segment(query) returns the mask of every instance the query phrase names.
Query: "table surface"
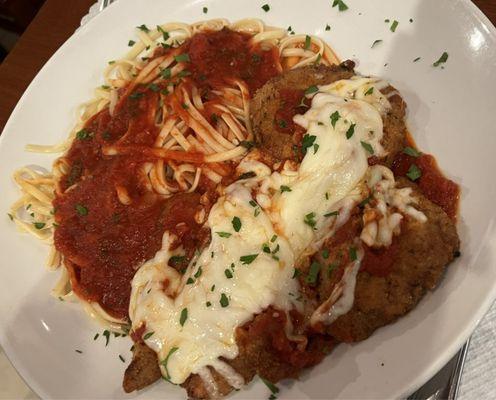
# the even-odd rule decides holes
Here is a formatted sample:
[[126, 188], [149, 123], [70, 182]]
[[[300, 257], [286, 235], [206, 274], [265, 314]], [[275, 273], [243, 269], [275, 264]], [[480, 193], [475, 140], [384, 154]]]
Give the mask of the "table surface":
[[[11, 52], [0, 66], [0, 86], [1, 90], [0, 103], [0, 131], [1, 133], [13, 109], [27, 87], [41, 68], [50, 57], [74, 32], [80, 24], [81, 18], [88, 13], [90, 6], [94, 4], [97, 0], [83, 0], [71, 1], [69, 8], [67, 0], [47, 0], [37, 15]], [[485, 360], [475, 353], [469, 353], [466, 371], [463, 381], [461, 399], [468, 399], [487, 395], [489, 388], [484, 385], [480, 385], [476, 375], [487, 369], [476, 367], [481, 363], [489, 365], [492, 360]], [[37, 397], [25, 386], [4, 357], [2, 357], [0, 348], [0, 373], [3, 383], [10, 387], [5, 387], [0, 390], [0, 398], [17, 397], [28, 399], [33, 399]], [[491, 324], [483, 323], [474, 335], [472, 342], [481, 342], [481, 347], [493, 344], [496, 338], [496, 304], [489, 313], [494, 315]], [[496, 26], [496, 0], [472, 0], [488, 17]], [[470, 381], [480, 386], [475, 388], [470, 386]], [[485, 379], [481, 381], [491, 383], [492, 379]]]

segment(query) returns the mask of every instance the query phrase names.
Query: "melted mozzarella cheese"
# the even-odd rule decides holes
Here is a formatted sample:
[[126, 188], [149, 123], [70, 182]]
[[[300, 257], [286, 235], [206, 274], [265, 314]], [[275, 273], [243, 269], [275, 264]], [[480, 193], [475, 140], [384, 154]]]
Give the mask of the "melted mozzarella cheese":
[[422, 223], [427, 220], [425, 214], [411, 206], [417, 202], [415, 198], [411, 196], [412, 192], [412, 188], [397, 188], [393, 172], [386, 167], [381, 165], [376, 165], [369, 168], [367, 183], [371, 191], [371, 195], [374, 200], [373, 206], [367, 205], [363, 216], [364, 226], [361, 235], [361, 240], [369, 246], [379, 247], [383, 246], [387, 247], [391, 245], [393, 236], [400, 234], [400, 225], [404, 215], [407, 215]]
[[[298, 293], [297, 279], [292, 279], [294, 256], [288, 242], [282, 236], [270, 241], [276, 233], [267, 215], [259, 209], [255, 216], [255, 208], [249, 203], [253, 200], [249, 190], [240, 184], [234, 184], [227, 188], [225, 196], [218, 200], [210, 212], [208, 223], [212, 233], [211, 243], [196, 259], [185, 275], [181, 275], [166, 264], [170, 256], [168, 250], [170, 239], [167, 232], [164, 236], [164, 249], [140, 268], [133, 279], [130, 312], [133, 328], [137, 329], [142, 323], [146, 323], [146, 330], [155, 334], [146, 339], [146, 344], [157, 352], [160, 360], [164, 360], [173, 348], [178, 348], [169, 358], [166, 372], [173, 383], [183, 383], [191, 373], [207, 373], [204, 368], [210, 365], [220, 372], [225, 372], [234, 383], [239, 383], [239, 376], [229, 372], [227, 365], [218, 360], [219, 356], [232, 360], [238, 353], [235, 337], [235, 329], [272, 304], [283, 311], [294, 307], [289, 293]], [[241, 229], [236, 233], [231, 222], [235, 216], [241, 220]], [[187, 317], [182, 327], [181, 316], [187, 308]], [[263, 251], [264, 246], [271, 248], [269, 253]]]
[[[374, 87], [370, 78], [337, 81], [335, 84], [320, 87], [313, 99], [311, 108], [303, 115], [296, 115], [293, 120], [307, 130], [307, 138], [313, 141], [306, 154], [298, 170], [289, 174], [273, 174], [270, 178], [272, 188], [277, 189], [283, 184], [291, 189], [275, 195], [272, 200], [270, 212], [273, 220], [277, 222], [280, 231], [286, 234], [296, 254], [302, 254], [306, 249], [311, 253], [317, 249], [311, 243], [317, 243], [328, 233], [335, 222], [335, 217], [325, 216], [334, 211], [347, 210], [361, 195], [359, 184], [363, 179], [368, 167], [368, 146], [373, 149], [375, 155], [382, 157], [385, 153], [380, 143], [383, 133], [383, 124], [380, 111], [390, 103], [381, 95], [370, 95], [370, 102], [349, 97]], [[331, 115], [340, 115], [336, 121]], [[376, 87], [373, 92], [381, 93]]]
[[339, 317], [349, 312], [354, 304], [354, 295], [357, 275], [360, 268], [363, 257], [363, 249], [359, 248], [357, 252], [357, 259], [352, 262], [345, 267], [341, 280], [337, 283], [328, 299], [319, 306], [312, 315], [310, 321], [311, 325], [314, 326], [319, 323], [323, 323], [328, 325], [335, 321]]

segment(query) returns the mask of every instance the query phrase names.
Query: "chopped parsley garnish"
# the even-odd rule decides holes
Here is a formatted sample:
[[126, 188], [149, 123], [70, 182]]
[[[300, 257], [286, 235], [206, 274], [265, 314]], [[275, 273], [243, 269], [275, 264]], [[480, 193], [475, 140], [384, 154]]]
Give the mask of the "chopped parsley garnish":
[[279, 127], [284, 129], [285, 128], [287, 127], [287, 122], [285, 120], [281, 119], [282, 120], [278, 120], [277, 123]]
[[159, 74], [162, 78], [167, 79], [171, 78], [171, 68], [164, 68], [166, 69], [162, 69]]
[[125, 360], [123, 356], [121, 355], [119, 355], [119, 359], [124, 363], [125, 363]]
[[329, 194], [327, 191], [325, 194], [325, 199], [328, 200], [329, 200]]
[[325, 29], [325, 31], [330, 31], [331, 29], [330, 25], [326, 24]]
[[115, 60], [110, 60], [112, 61], [108, 61], [108, 64], [111, 65], [115, 63]]
[[187, 104], [183, 103], [181, 105], [183, 109], [188, 109], [189, 107]]
[[271, 392], [271, 393], [275, 395], [275, 394], [279, 393], [279, 389], [276, 385], [269, 381], [261, 377], [262, 382], [266, 385]]
[[99, 335], [99, 333], [96, 333], [93, 339], [94, 341], [98, 339]]
[[309, 284], [315, 284], [317, 280], [318, 275], [321, 268], [321, 264], [318, 264], [320, 263], [314, 261], [311, 265], [309, 271], [308, 275], [306, 278], [306, 282]]
[[318, 144], [314, 144], [313, 147], [314, 151], [313, 155], [314, 153], [315, 155], [318, 150], [319, 149], [319, 145]]
[[420, 169], [414, 164], [412, 164], [409, 169], [406, 175], [410, 180], [415, 181], [421, 177], [422, 175], [422, 173]]
[[250, 141], [241, 141], [239, 144], [247, 149], [250, 149], [255, 146], [254, 142]]
[[297, 268], [294, 268], [294, 272], [292, 277], [293, 279], [296, 278], [301, 275], [301, 271]]
[[289, 186], [283, 185], [281, 185], [280, 188], [281, 193], [286, 192], [291, 192], [292, 190]]
[[180, 71], [177, 75], [178, 79], [179, 78], [185, 77], [191, 75], [191, 72], [186, 70], [182, 70], [184, 71]]
[[374, 88], [372, 85], [364, 94], [364, 96], [367, 96], [372, 94], [374, 90]]
[[319, 64], [321, 60], [322, 57], [323, 56], [319, 53], [314, 63], [317, 64]]
[[305, 90], [304, 94], [306, 95], [309, 95], [318, 91], [318, 87], [314, 85], [313, 85], [309, 87]]
[[385, 19], [384, 21], [385, 23], [389, 23], [390, 21], [390, 19]]
[[304, 216], [304, 223], [311, 227], [311, 228], [315, 230], [316, 223], [315, 219], [316, 215], [315, 212], [312, 212]]
[[211, 288], [212, 293], [215, 289], [215, 284], [213, 284]]
[[331, 126], [332, 125], [334, 129], [335, 127], [335, 126], [337, 122], [340, 118], [341, 117], [339, 113], [339, 111], [336, 111], [330, 115], [331, 122]]
[[311, 135], [305, 134], [302, 140], [302, 149], [301, 149], [303, 154], [306, 154], [308, 148], [314, 145], [315, 139], [316, 141], [316, 137], [315, 135]]
[[304, 50], [308, 50], [310, 48], [311, 42], [311, 37], [308, 35], [306, 35], [305, 40], [304, 46]]
[[240, 231], [242, 225], [241, 221], [239, 217], [235, 216], [232, 220], [232, 225], [235, 231], [238, 232]]
[[129, 98], [135, 100], [140, 98], [144, 96], [144, 93], [142, 92], [135, 92], [130, 95], [129, 94]]
[[170, 37], [169, 33], [164, 30], [163, 29], [161, 26], [157, 25], [157, 31], [161, 33], [163, 37], [163, 40], [166, 41], [170, 38]]
[[228, 269], [225, 269], [224, 273], [225, 275], [228, 279], [232, 279], [233, 277], [232, 271]]
[[101, 88], [105, 90], [111, 89], [110, 88], [110, 86], [108, 85], [101, 85]]
[[358, 257], [357, 256], [357, 251], [355, 247], [350, 247], [349, 252], [349, 256], [351, 261], [356, 261]]
[[75, 207], [75, 209], [78, 215], [82, 216], [86, 216], [88, 213], [88, 209], [84, 206], [80, 204], [76, 204]]
[[211, 302], [209, 301], [206, 302], [206, 307], [210, 307], [211, 306]]
[[376, 39], [378, 40], [375, 40], [371, 46], [371, 48], [373, 48], [377, 45], [383, 42], [384, 41], [380, 39]]
[[439, 59], [434, 63], [433, 64], [434, 67], [438, 67], [438, 66], [447, 62], [449, 56], [447, 52], [443, 52], [443, 53]]
[[329, 255], [329, 250], [327, 249], [323, 249], [325, 250], [322, 250], [321, 254], [324, 259], [328, 259]]
[[74, 351], [80, 354], [84, 353], [80, 350], [77, 349]]
[[270, 254], [271, 252], [269, 245], [266, 243], [265, 242], [262, 246], [263, 253], [264, 252]]
[[250, 200], [249, 203], [252, 207], [258, 207], [258, 205], [254, 200]]
[[330, 276], [334, 269], [336, 269], [339, 265], [339, 263], [335, 262], [333, 263], [331, 263], [328, 267], [328, 273]]
[[136, 42], [133, 40], [129, 40], [128, 43], [129, 48], [130, 47], [134, 45]]
[[169, 263], [173, 266], [175, 266], [184, 262], [185, 260], [186, 262], [186, 257], [185, 255], [179, 256], [180, 255], [175, 255], [171, 257], [170, 256]]
[[270, 240], [271, 243], [272, 241], [272, 243], [276, 241], [277, 239], [277, 235], [274, 234]]
[[148, 33], [150, 31], [148, 27], [144, 24], [141, 25], [137, 27], [137, 28], [142, 31]]
[[355, 131], [355, 128], [356, 124], [351, 124], [346, 133], [346, 138], [349, 139], [352, 137]]
[[174, 56], [175, 61], [178, 62], [190, 62], [190, 59], [189, 54], [185, 53], [182, 54]]
[[199, 278], [202, 274], [202, 267], [200, 266], [194, 275], [195, 278]]
[[189, 277], [186, 282], [186, 284], [193, 284], [195, 281], [193, 278]]
[[184, 324], [186, 321], [188, 317], [188, 310], [187, 308], [183, 308], [180, 315], [180, 321], [179, 321], [181, 326], [184, 326]]
[[168, 381], [170, 382], [170, 375], [167, 367], [168, 361], [174, 352], [175, 353], [179, 348], [177, 347], [172, 347], [169, 352], [165, 359], [160, 363], [164, 368], [165, 372], [165, 376], [163, 378]]
[[143, 340], [147, 340], [148, 339], [152, 336], [154, 335], [154, 331], [152, 331], [147, 333], [143, 336]]
[[250, 264], [257, 258], [258, 254], [252, 254], [250, 255], [241, 256], [240, 259], [240, 260], [243, 265], [247, 265]]
[[268, 12], [270, 10], [270, 6], [268, 4], [264, 4], [261, 8], [266, 12]]
[[255, 63], [259, 63], [261, 60], [261, 56], [258, 54], [254, 53], [253, 55], [252, 53], [252, 61]]
[[220, 299], [219, 304], [220, 302], [221, 307], [225, 308], [226, 307], [229, 305], [229, 300], [227, 296], [223, 293], [222, 292]]
[[250, 171], [239, 175], [238, 179], [240, 180], [252, 178], [256, 176], [256, 174], [254, 171]]
[[421, 58], [422, 57], [418, 57], [413, 60], [414, 63], [419, 61]]
[[221, 237], [222, 237], [226, 238], [231, 237], [232, 233], [226, 232], [214, 232]]
[[358, 204], [359, 209], [360, 208], [364, 208], [363, 207], [370, 202], [371, 198], [371, 196], [369, 196], [367, 197]]
[[363, 141], [360, 141], [360, 142], [362, 146], [366, 151], [372, 155], [374, 154], [374, 150], [372, 146], [368, 143]]
[[403, 149], [403, 153], [416, 158], [420, 156], [421, 154], [419, 151], [414, 148], [408, 146]]
[[110, 331], [106, 330], [105, 329], [102, 335], [106, 338], [106, 341], [105, 346], [107, 346], [109, 342], [110, 336]]
[[331, 212], [324, 214], [324, 217], [338, 216], [339, 215], [339, 211], [334, 211], [332, 212]]
[[33, 223], [36, 229], [40, 230], [46, 226], [46, 223], [42, 222], [35, 222]]
[[92, 138], [93, 137], [93, 133], [90, 132], [86, 129], [82, 129], [76, 133], [76, 138], [79, 140], [87, 140]]
[[339, 11], [345, 11], [349, 8], [348, 7], [344, 2], [343, 0], [334, 0], [332, 6], [333, 7], [339, 6], [338, 7]]
[[154, 92], [155, 92], [155, 93], [160, 91], [160, 87], [156, 84], [154, 83], [152, 83], [148, 85], [148, 88]]
[[395, 19], [391, 25], [390, 30], [393, 32], [395, 32], [399, 24], [400, 23], [396, 20]]
[[208, 8], [207, 7], [203, 7], [202, 11], [203, 11], [204, 14], [207, 14], [208, 12]]

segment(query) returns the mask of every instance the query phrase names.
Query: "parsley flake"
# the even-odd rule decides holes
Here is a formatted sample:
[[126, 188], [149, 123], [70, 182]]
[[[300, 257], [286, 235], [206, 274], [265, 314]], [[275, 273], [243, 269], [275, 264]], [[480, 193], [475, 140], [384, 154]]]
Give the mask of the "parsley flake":
[[372, 94], [374, 90], [374, 88], [372, 85], [364, 94], [364, 96], [367, 96]]
[[315, 219], [316, 215], [315, 212], [311, 212], [311, 213], [305, 215], [304, 219], [304, 223], [311, 227], [311, 228], [315, 230], [316, 223]]
[[144, 24], [141, 25], [136, 28], [146, 33], [148, 33], [150, 31], [148, 27]]
[[306, 50], [310, 49], [311, 43], [311, 37], [308, 35], [306, 35], [305, 40], [304, 46], [304, 50]]
[[334, 0], [332, 6], [333, 7], [339, 6], [338, 7], [338, 9], [340, 12], [345, 11], [349, 8], [344, 2], [343, 0]]
[[264, 4], [261, 8], [266, 12], [268, 12], [270, 10], [270, 6], [268, 4]]
[[449, 56], [447, 52], [443, 52], [443, 53], [439, 59], [434, 63], [433, 64], [434, 67], [438, 67], [438, 66], [447, 62]]
[[313, 146], [316, 139], [316, 137], [315, 135], [311, 135], [305, 134], [302, 140], [302, 148], [301, 150], [303, 154], [306, 154], [308, 148], [312, 147]]
[[356, 261], [358, 257], [357, 256], [357, 251], [355, 247], [350, 247], [349, 252], [349, 256], [351, 261]]
[[188, 310], [187, 308], [183, 308], [180, 315], [180, 325], [183, 326], [186, 321], [188, 317]]
[[240, 260], [243, 265], [247, 265], [250, 264], [257, 258], [258, 254], [252, 254], [250, 255], [241, 256], [240, 259]]
[[221, 307], [225, 308], [226, 307], [229, 305], [229, 300], [227, 296], [223, 293], [222, 292], [221, 297], [219, 302], [221, 306]]
[[374, 150], [372, 146], [368, 143], [363, 141], [360, 141], [360, 142], [362, 146], [366, 151], [372, 155], [374, 154]]
[[349, 139], [352, 137], [355, 131], [355, 128], [356, 124], [351, 124], [346, 133], [346, 138]]
[[231, 237], [232, 233], [226, 232], [214, 232], [221, 237], [226, 238]]
[[292, 190], [289, 186], [283, 185], [281, 185], [280, 188], [281, 193], [286, 192], [291, 192]]
[[185, 53], [182, 54], [174, 56], [175, 61], [178, 62], [190, 62], [190, 59], [189, 54]]
[[377, 40], [375, 40], [371, 46], [371, 48], [373, 48], [377, 45], [383, 42], [383, 40], [379, 39]]
[[325, 31], [330, 31], [331, 29], [330, 25], [326, 24], [325, 29]]
[[143, 340], [147, 340], [148, 339], [152, 336], [154, 335], [154, 331], [152, 331], [147, 333], [143, 336]]
[[339, 111], [336, 111], [330, 115], [331, 122], [331, 126], [332, 125], [334, 129], [335, 127], [335, 126], [337, 122], [340, 118], [341, 117], [339, 113]]
[[304, 94], [306, 95], [309, 95], [318, 91], [318, 87], [314, 85], [313, 85], [309, 87], [305, 90]]
[[238, 232], [240, 231], [242, 225], [241, 221], [239, 217], [235, 216], [232, 220], [232, 225], [235, 231]]
[[414, 148], [408, 146], [403, 149], [403, 153], [416, 158], [420, 156], [421, 154], [419, 151]]
[[225, 275], [228, 279], [232, 279], [233, 277], [232, 271], [228, 269], [225, 269], [224, 273]]
[[393, 23], [392, 23], [390, 28], [391, 32], [395, 32], [399, 24], [400, 23], [396, 20], [394, 20]]
[[46, 223], [42, 222], [34, 222], [33, 225], [34, 225], [36, 229], [40, 230], [46, 226]]
[[172, 355], [173, 354], [180, 348], [177, 347], [172, 347], [169, 352], [165, 359], [160, 363], [164, 368], [165, 372], [165, 376], [163, 378], [168, 381], [170, 382], [170, 375], [167, 367], [168, 361]]
[[86, 216], [88, 213], [88, 208], [80, 204], [76, 204], [75, 207], [75, 209], [78, 215], [82, 216]]
[[422, 173], [420, 169], [414, 164], [412, 164], [409, 169], [406, 175], [410, 180], [415, 181], [421, 177], [422, 175]]
[[312, 285], [316, 283], [319, 272], [321, 268], [321, 264], [318, 264], [320, 263], [313, 261], [310, 267], [310, 269], [308, 275], [306, 278], [306, 282], [309, 284], [313, 284]]

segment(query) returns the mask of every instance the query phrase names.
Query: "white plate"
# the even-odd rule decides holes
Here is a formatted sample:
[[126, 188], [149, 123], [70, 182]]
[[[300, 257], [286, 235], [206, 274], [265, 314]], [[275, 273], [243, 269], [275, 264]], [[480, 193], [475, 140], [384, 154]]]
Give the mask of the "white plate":
[[[359, 72], [382, 75], [401, 91], [409, 106], [408, 123], [421, 149], [435, 154], [441, 166], [462, 188], [461, 215], [459, 226], [462, 242], [462, 257], [452, 264], [438, 290], [428, 295], [413, 312], [393, 325], [381, 329], [369, 339], [356, 345], [342, 345], [320, 365], [304, 373], [300, 381], [283, 384], [281, 398], [293, 399], [316, 398], [397, 398], [412, 392], [438, 370], [455, 352], [467, 338], [488, 308], [496, 293], [496, 245], [495, 222], [496, 120], [495, 104], [496, 82], [496, 29], [469, 1], [459, 0], [346, 0], [350, 8], [345, 13], [332, 8], [330, 0], [275, 0], [211, 1], [120, 0], [81, 28], [52, 58], [33, 81], [14, 111], [1, 137], [0, 156], [0, 211], [5, 212], [18, 195], [9, 175], [17, 167], [28, 164], [50, 165], [53, 157], [23, 152], [25, 143], [54, 143], [65, 137], [73, 123], [75, 107], [91, 97], [92, 88], [101, 83], [102, 71], [107, 62], [125, 53], [128, 40], [134, 37], [133, 27], [145, 23], [151, 26], [168, 21], [193, 21], [205, 19], [202, 8], [208, 6], [208, 18], [225, 17], [234, 20], [250, 16], [264, 19], [267, 23], [321, 36], [331, 44], [342, 58], [359, 59]], [[74, 305], [63, 304], [47, 295], [57, 276], [42, 269], [47, 248], [30, 237], [18, 234], [7, 216], [0, 218], [0, 341], [15, 366], [30, 386], [43, 398], [185, 398], [182, 389], [160, 382], [139, 394], [124, 395], [121, 382], [125, 365], [118, 358], [119, 353], [130, 360], [129, 339], [113, 339], [107, 348], [101, 338], [94, 343], [93, 336], [99, 329]], [[268, 389], [256, 382], [233, 398], [266, 398]], [[449, 51], [449, 59], [444, 69], [431, 67], [444, 51]], [[392, 33], [384, 19], [400, 21], [396, 32]], [[272, 6], [268, 14], [260, 8], [266, 1]], [[371, 43], [382, 38], [382, 43], [371, 50]], [[327, 23], [333, 27], [329, 33], [324, 30]], [[415, 57], [423, 58], [414, 64]]]

